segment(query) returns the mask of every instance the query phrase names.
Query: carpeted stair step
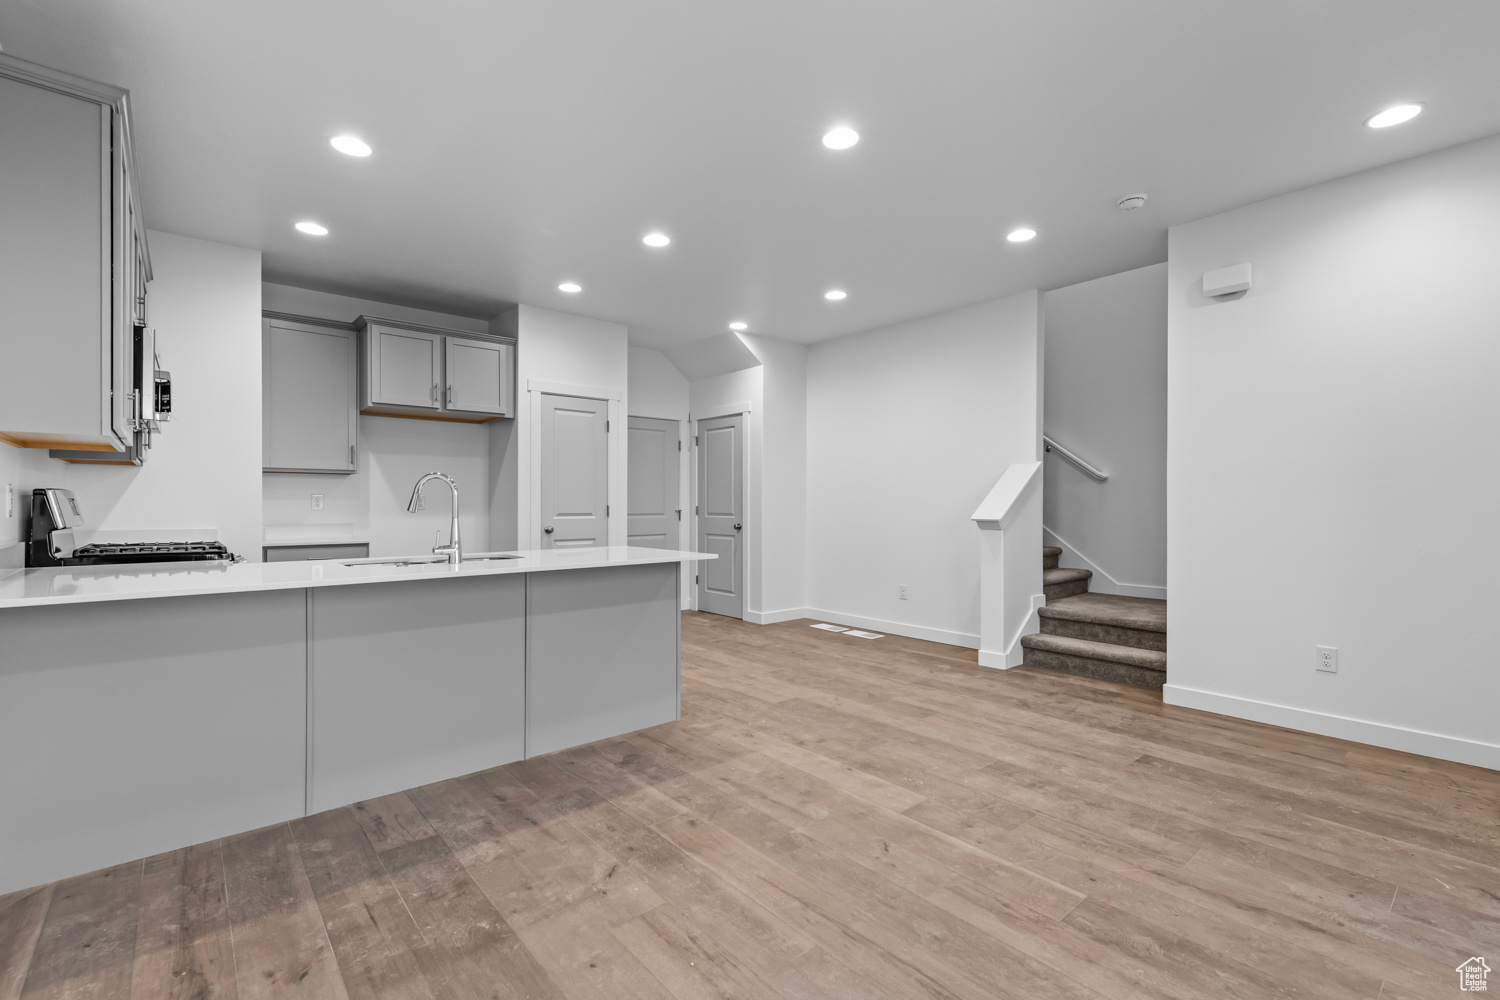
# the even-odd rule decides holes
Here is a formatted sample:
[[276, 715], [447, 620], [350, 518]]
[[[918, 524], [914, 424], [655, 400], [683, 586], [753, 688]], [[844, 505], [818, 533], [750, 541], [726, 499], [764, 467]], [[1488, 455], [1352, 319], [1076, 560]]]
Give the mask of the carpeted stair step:
[[1043, 576], [1045, 596], [1048, 602], [1088, 592], [1088, 581], [1093, 575], [1091, 570], [1054, 568], [1044, 570]]
[[1071, 637], [1038, 633], [1021, 637], [1021, 642], [1026, 651], [1023, 666], [1043, 667], [1081, 676], [1149, 688], [1161, 688], [1165, 681], [1166, 656], [1165, 652]]
[[1058, 568], [1058, 562], [1062, 551], [1060, 547], [1052, 546], [1043, 546], [1043, 566], [1044, 570]]
[[1061, 636], [1164, 652], [1166, 648], [1166, 601], [1162, 600], [1094, 593], [1084, 593], [1050, 602], [1039, 610], [1042, 634]]

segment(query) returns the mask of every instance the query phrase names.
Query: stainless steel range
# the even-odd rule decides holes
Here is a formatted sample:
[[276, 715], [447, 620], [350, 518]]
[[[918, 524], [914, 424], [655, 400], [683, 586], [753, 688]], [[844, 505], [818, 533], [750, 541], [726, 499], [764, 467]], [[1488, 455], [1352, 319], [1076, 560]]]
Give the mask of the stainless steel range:
[[74, 529], [83, 525], [84, 521], [78, 502], [71, 491], [58, 488], [39, 488], [32, 492], [30, 533], [26, 551], [27, 567], [70, 566], [200, 561], [233, 561], [238, 558], [219, 541], [92, 543], [79, 546], [75, 544]]

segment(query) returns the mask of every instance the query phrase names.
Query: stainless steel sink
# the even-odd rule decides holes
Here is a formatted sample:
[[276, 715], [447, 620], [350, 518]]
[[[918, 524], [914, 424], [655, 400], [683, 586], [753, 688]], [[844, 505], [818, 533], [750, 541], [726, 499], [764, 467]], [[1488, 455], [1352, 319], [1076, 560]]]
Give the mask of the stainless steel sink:
[[[367, 559], [345, 562], [342, 564], [349, 567], [362, 566], [391, 566], [395, 567], [426, 566], [447, 563], [447, 556], [415, 556], [385, 559]], [[466, 563], [484, 561], [518, 559], [523, 557], [518, 555], [497, 554], [491, 555], [466, 556], [462, 561]]]

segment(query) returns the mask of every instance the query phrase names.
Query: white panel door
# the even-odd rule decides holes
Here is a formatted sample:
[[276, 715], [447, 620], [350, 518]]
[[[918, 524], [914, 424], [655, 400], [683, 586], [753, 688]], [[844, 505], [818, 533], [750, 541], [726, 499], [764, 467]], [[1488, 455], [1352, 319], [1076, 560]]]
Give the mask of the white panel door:
[[543, 548], [603, 546], [608, 544], [607, 467], [608, 401], [543, 393], [541, 400], [540, 482]]
[[679, 465], [680, 445], [678, 421], [643, 417], [630, 417], [628, 423], [628, 511], [627, 544], [634, 546], [673, 549], [677, 547], [681, 511], [679, 507]]
[[368, 328], [368, 348], [370, 352], [370, 403], [439, 410], [442, 387], [442, 335], [372, 326]]
[[699, 421], [697, 550], [713, 554], [718, 558], [699, 563], [698, 577], [699, 610], [740, 618], [744, 614], [743, 527], [743, 455], [744, 414], [733, 414]]
[[507, 415], [508, 345], [494, 342], [447, 337], [445, 354], [447, 381], [445, 404], [446, 410], [501, 415]]

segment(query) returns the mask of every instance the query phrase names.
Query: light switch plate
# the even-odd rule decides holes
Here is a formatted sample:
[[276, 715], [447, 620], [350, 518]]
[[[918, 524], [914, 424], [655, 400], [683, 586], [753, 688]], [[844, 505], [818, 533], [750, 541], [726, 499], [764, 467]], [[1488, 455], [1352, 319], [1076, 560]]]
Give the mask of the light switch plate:
[[15, 497], [15, 493], [14, 484], [6, 483], [5, 501], [6, 517], [10, 518], [14, 517]]

